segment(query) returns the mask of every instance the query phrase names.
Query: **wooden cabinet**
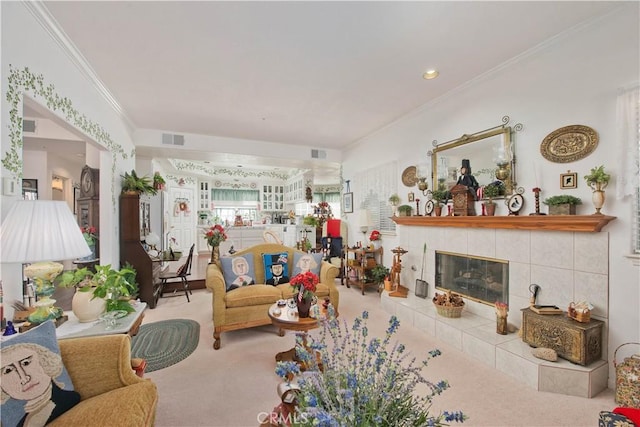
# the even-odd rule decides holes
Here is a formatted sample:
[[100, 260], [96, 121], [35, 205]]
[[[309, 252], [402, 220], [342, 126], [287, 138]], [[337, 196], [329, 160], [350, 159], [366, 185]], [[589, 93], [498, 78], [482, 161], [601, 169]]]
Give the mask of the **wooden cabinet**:
[[383, 247], [377, 249], [355, 248], [344, 248], [343, 272], [341, 282], [349, 287], [352, 285], [360, 287], [363, 295], [367, 287], [379, 286], [371, 278], [369, 273], [377, 264], [382, 264], [383, 254]]
[[141, 202], [139, 194], [122, 194], [120, 197], [120, 262], [123, 267], [127, 263], [131, 264], [137, 273], [136, 278], [139, 288], [139, 296], [140, 300], [146, 302], [150, 308], [155, 308], [160, 294], [160, 281], [159, 277], [162, 266], [162, 262], [153, 260], [148, 254], [143, 247], [140, 239], [141, 235], [141, 230], [145, 225], [142, 212], [145, 208], [145, 204]]
[[568, 317], [567, 313], [557, 314], [538, 314], [526, 307], [522, 312], [522, 338], [524, 342], [534, 347], [545, 347], [554, 349], [560, 357], [584, 366], [601, 359], [602, 347], [602, 336], [603, 322], [593, 318], [587, 323], [580, 323]]

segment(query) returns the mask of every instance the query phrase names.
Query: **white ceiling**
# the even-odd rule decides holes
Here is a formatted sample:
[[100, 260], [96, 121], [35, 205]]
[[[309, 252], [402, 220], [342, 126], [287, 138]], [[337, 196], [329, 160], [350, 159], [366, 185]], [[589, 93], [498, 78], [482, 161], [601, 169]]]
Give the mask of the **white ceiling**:
[[[487, 72], [561, 32], [616, 8], [619, 2], [501, 2], [435, 2], [326, 2], [104, 1], [42, 2], [92, 67], [136, 128], [221, 136], [339, 150], [380, 129], [408, 113]], [[421, 78], [424, 70], [438, 68], [441, 77], [428, 81]]]

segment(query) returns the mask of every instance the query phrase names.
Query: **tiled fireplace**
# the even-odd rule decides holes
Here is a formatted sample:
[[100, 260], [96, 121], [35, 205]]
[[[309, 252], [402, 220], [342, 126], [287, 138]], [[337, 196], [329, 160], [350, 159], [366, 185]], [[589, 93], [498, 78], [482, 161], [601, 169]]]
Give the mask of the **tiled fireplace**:
[[[606, 360], [600, 360], [585, 366], [576, 365], [561, 359], [557, 362], [546, 362], [532, 356], [530, 347], [521, 340], [516, 332], [501, 336], [495, 333], [495, 314], [493, 306], [465, 298], [467, 303], [461, 318], [446, 318], [438, 315], [431, 301], [435, 288], [436, 279], [435, 260], [437, 251], [479, 258], [497, 259], [508, 263], [508, 283], [509, 323], [518, 328], [521, 324], [521, 309], [529, 305], [530, 294], [529, 286], [534, 283], [540, 286], [538, 304], [554, 304], [566, 310], [570, 302], [588, 300], [594, 307], [591, 316], [604, 321], [602, 357], [606, 359], [608, 304], [608, 232], [547, 231], [427, 225], [416, 225], [399, 225], [398, 230], [400, 246], [410, 251], [403, 256], [402, 284], [410, 289], [409, 298], [393, 298], [384, 293], [381, 300], [385, 310], [426, 333], [435, 337], [538, 390], [587, 397], [593, 397], [607, 387], [608, 368]], [[415, 297], [414, 290], [415, 279], [420, 277], [423, 245], [426, 241], [428, 250], [424, 277], [429, 283], [429, 293], [426, 299]]]

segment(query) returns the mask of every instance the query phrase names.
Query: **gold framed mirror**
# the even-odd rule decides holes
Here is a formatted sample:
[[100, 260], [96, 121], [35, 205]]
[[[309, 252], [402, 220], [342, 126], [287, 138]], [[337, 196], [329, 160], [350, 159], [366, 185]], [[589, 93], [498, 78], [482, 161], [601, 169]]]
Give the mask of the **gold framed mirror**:
[[518, 124], [513, 127], [509, 126], [509, 117], [505, 116], [502, 120], [504, 124], [471, 134], [464, 134], [459, 138], [439, 144], [433, 140], [434, 149], [430, 151], [432, 172], [432, 189], [438, 189], [448, 191], [457, 183], [460, 176], [463, 159], [470, 168], [470, 173], [475, 179], [480, 188], [499, 181], [502, 188], [501, 195], [492, 199], [508, 197], [513, 194], [516, 187], [515, 160], [512, 140], [514, 131], [522, 130], [522, 125]]

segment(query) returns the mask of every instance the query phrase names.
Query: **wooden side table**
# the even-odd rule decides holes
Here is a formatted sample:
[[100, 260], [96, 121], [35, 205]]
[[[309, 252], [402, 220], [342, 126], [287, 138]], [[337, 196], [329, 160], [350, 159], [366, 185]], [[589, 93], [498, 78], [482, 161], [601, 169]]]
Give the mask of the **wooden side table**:
[[[360, 287], [363, 296], [367, 287], [376, 287], [379, 293], [379, 284], [372, 281], [367, 281], [368, 272], [379, 264], [382, 264], [383, 254], [383, 246], [377, 249], [355, 248], [344, 248], [343, 272], [341, 282], [349, 287], [352, 285]], [[356, 280], [349, 278], [349, 271], [354, 271], [356, 275]], [[348, 254], [353, 254], [352, 259]]]
[[[279, 328], [279, 335], [283, 336], [285, 330], [304, 332], [303, 339], [303, 344], [306, 348], [306, 332], [319, 326], [318, 319], [310, 317], [308, 318], [299, 318], [296, 309], [291, 309], [287, 306], [279, 307], [276, 303], [269, 307], [268, 313], [273, 325]], [[295, 345], [292, 349], [282, 352], [276, 354], [275, 358], [276, 362], [281, 361], [297, 361], [301, 366], [301, 370], [305, 370], [305, 366], [302, 365], [296, 354]], [[280, 309], [280, 314], [276, 314], [276, 309]]]

